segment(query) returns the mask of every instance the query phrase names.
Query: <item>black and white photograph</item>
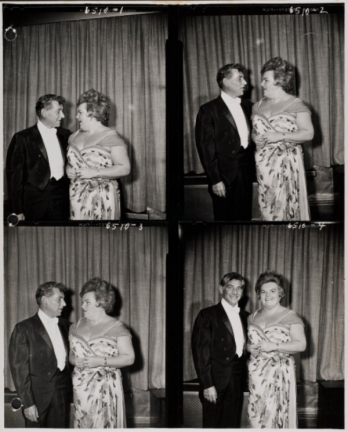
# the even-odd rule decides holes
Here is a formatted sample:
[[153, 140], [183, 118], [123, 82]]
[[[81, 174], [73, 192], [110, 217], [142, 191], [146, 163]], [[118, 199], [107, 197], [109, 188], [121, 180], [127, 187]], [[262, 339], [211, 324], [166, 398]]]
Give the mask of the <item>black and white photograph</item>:
[[344, 4], [326, 5], [253, 4], [239, 5], [198, 5], [194, 8], [180, 8], [179, 38], [182, 43], [183, 57], [183, 129], [183, 220], [188, 221], [308, 221], [343, 220], [344, 192]]
[[4, 34], [3, 43], [4, 92], [3, 96], [4, 154], [5, 177], [4, 188], [4, 217], [13, 216], [10, 220], [34, 222], [49, 221], [144, 219], [166, 219], [166, 123], [165, 45], [167, 37], [167, 16], [164, 9], [151, 7], [75, 5], [34, 5], [9, 3], [2, 5]]
[[183, 426], [187, 428], [237, 428], [276, 429], [281, 428], [344, 429], [344, 237], [342, 224], [329, 224], [320, 228], [317, 224], [300, 230], [288, 226], [234, 225], [181, 226], [184, 255], [184, 287]]
[[165, 411], [163, 405], [165, 390], [165, 324], [167, 231], [165, 227], [131, 227], [127, 230], [109, 230], [104, 227], [18, 227], [5, 229], [4, 244], [5, 254], [4, 297], [5, 308], [4, 315], [5, 330], [4, 343], [5, 428], [73, 428], [86, 429], [163, 427]]
[[345, 0], [321, 2], [179, 0], [73, 1], [1, 1], [2, 121], [3, 154], [2, 255], [3, 353], [2, 358], [4, 402], [0, 410], [4, 429], [123, 429], [127, 428], [242, 429], [345, 429], [345, 401], [345, 189]]

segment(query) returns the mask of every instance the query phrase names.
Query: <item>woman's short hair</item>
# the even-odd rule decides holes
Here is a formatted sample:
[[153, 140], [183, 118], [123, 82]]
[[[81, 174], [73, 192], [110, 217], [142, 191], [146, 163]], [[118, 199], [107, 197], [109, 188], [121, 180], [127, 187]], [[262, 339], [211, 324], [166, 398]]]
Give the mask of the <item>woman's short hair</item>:
[[245, 284], [245, 279], [239, 274], [235, 272], [231, 272], [224, 275], [220, 282], [220, 284], [222, 287], [226, 285], [229, 282], [233, 280], [239, 280], [242, 284], [243, 289]]
[[35, 295], [37, 304], [41, 306], [42, 296], [49, 297], [53, 294], [52, 292], [53, 288], [57, 288], [63, 294], [65, 294], [67, 290], [66, 286], [61, 283], [50, 281], [51, 282], [46, 282], [40, 285], [37, 290]]
[[272, 282], [276, 283], [278, 285], [279, 293], [282, 299], [285, 295], [285, 282], [283, 277], [279, 274], [273, 271], [271, 271], [267, 270], [267, 271], [261, 274], [257, 280], [255, 287], [255, 292], [257, 293], [258, 297], [260, 297], [261, 291], [262, 286], [267, 283]]
[[244, 66], [238, 63], [230, 63], [232, 64], [227, 64], [222, 67], [218, 70], [217, 76], [216, 78], [219, 88], [223, 89], [223, 79], [226, 78], [230, 78], [230, 77], [232, 73], [232, 69], [236, 69], [244, 74], [244, 76], [246, 75]]
[[107, 313], [111, 313], [115, 304], [115, 292], [113, 287], [107, 282], [98, 277], [96, 277], [91, 279], [84, 284], [80, 293], [81, 299], [86, 293], [93, 292], [96, 300], [99, 304], [105, 311]]
[[57, 101], [59, 105], [64, 105], [65, 101], [64, 97], [55, 95], [56, 94], [46, 94], [48, 95], [41, 96], [38, 100], [35, 107], [36, 113], [37, 115], [41, 120], [42, 116], [41, 112], [43, 108], [48, 109], [50, 109], [53, 101]]
[[78, 106], [86, 102], [86, 109], [90, 116], [94, 117], [98, 121], [102, 123], [103, 125], [107, 125], [109, 119], [110, 111], [110, 102], [109, 98], [105, 95], [93, 89], [91, 89], [84, 92], [79, 98], [77, 102]]
[[276, 85], [279, 85], [285, 92], [289, 92], [293, 89], [295, 76], [295, 68], [288, 61], [284, 60], [280, 57], [274, 57], [265, 63], [261, 70], [261, 75], [268, 71], [273, 71], [274, 78]]

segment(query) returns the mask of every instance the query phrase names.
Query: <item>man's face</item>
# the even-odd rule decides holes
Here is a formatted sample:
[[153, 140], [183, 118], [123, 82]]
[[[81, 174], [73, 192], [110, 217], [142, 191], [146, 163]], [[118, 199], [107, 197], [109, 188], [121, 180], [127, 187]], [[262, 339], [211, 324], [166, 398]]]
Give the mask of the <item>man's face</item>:
[[41, 112], [42, 116], [41, 120], [46, 127], [51, 128], [55, 127], [59, 127], [61, 123], [61, 120], [65, 117], [63, 111], [63, 106], [61, 105], [56, 101], [51, 101], [51, 105], [48, 109], [44, 108]]
[[48, 316], [52, 318], [60, 316], [64, 307], [66, 306], [66, 304], [64, 300], [64, 293], [63, 293], [57, 288], [52, 288], [51, 295], [47, 297], [43, 296], [41, 300], [41, 308]]
[[229, 281], [223, 286], [219, 285], [219, 290], [221, 294], [223, 299], [228, 302], [231, 306], [235, 307], [238, 303], [242, 296], [243, 290], [243, 286], [242, 282], [236, 279], [233, 279]]
[[223, 79], [224, 88], [223, 90], [228, 94], [234, 98], [238, 97], [243, 95], [245, 88], [246, 84], [247, 84], [244, 78], [244, 74], [238, 70], [236, 69], [231, 69], [231, 73], [230, 77], [227, 77]]

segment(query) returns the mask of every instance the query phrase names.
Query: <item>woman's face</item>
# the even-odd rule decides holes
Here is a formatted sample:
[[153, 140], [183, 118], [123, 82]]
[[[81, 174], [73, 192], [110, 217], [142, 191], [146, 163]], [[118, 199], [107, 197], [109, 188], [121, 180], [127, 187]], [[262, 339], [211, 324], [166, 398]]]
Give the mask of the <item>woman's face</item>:
[[274, 282], [267, 282], [261, 286], [260, 295], [260, 299], [262, 306], [266, 308], [267, 309], [271, 309], [279, 305], [280, 301], [280, 291], [278, 285]]
[[262, 79], [261, 85], [264, 90], [264, 96], [267, 97], [272, 97], [278, 92], [280, 87], [275, 83], [274, 77], [274, 73], [272, 70], [268, 71], [267, 71], [263, 74]]
[[82, 298], [82, 309], [84, 313], [84, 317], [88, 319], [88, 318], [92, 318], [98, 313], [99, 313], [100, 309], [96, 300], [94, 292], [89, 292], [85, 294], [84, 294]]
[[91, 121], [92, 117], [89, 116], [87, 111], [86, 108], [86, 103], [82, 103], [82, 104], [78, 106], [76, 119], [79, 121], [79, 128], [83, 131], [89, 131], [90, 129]]

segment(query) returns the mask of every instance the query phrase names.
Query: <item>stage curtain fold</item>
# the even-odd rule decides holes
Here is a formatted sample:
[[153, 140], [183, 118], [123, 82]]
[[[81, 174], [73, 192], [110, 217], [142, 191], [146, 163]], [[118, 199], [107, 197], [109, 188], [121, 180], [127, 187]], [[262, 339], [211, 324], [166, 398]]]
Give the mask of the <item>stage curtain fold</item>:
[[130, 368], [131, 387], [143, 390], [165, 387], [165, 289], [167, 242], [167, 231], [165, 227], [145, 227], [141, 230], [137, 227], [132, 227], [125, 231], [107, 229], [102, 227], [23, 227], [14, 229], [5, 228], [4, 243], [4, 260], [5, 350], [4, 354], [5, 366], [5, 386], [14, 390], [9, 368], [7, 350], [11, 333], [16, 323], [35, 314], [38, 307], [35, 301], [35, 291], [41, 283], [53, 280], [64, 283], [70, 290], [66, 309], [70, 312], [68, 317], [71, 322], [76, 322], [82, 315], [79, 293], [83, 285], [88, 279], [98, 276], [110, 282], [118, 291], [121, 303], [119, 319], [128, 326], [132, 334], [136, 357], [135, 365]]
[[297, 312], [304, 321], [307, 340], [307, 350], [300, 354], [298, 377], [308, 381], [344, 379], [344, 235], [342, 225], [328, 225], [320, 230], [318, 226], [301, 229], [292, 229], [287, 226], [238, 226], [211, 226], [185, 230], [184, 309], [184, 380], [191, 380], [196, 378], [191, 349], [191, 336], [194, 320], [201, 309], [218, 303], [220, 299], [218, 288], [222, 275], [234, 270], [247, 278], [244, 293], [245, 310], [251, 313], [260, 307], [254, 288], [258, 276], [266, 270], [273, 270], [284, 276], [286, 283], [286, 296], [281, 303]]
[[193, 172], [199, 174], [204, 172], [195, 145], [194, 126], [200, 105], [219, 96], [219, 89], [216, 82], [216, 75], [219, 68], [228, 63], [241, 63], [246, 67], [249, 86], [246, 96], [255, 102], [262, 98], [260, 71], [264, 63], [272, 57], [280, 56], [296, 66], [297, 71], [296, 78], [297, 95], [310, 107], [315, 131], [315, 135], [311, 145], [304, 145], [306, 167], [320, 166], [327, 167], [344, 163], [344, 14], [316, 14], [302, 16], [286, 14], [288, 15], [261, 15], [207, 16], [183, 17], [180, 21], [180, 35], [184, 48], [184, 173]]
[[165, 43], [167, 36], [167, 21], [166, 14], [156, 14], [67, 22], [21, 27], [17, 29], [18, 38], [12, 42], [4, 41], [4, 164], [6, 159], [7, 148], [14, 133], [34, 125], [36, 121], [35, 106], [38, 97], [50, 93], [59, 94], [66, 98], [65, 115], [62, 126], [74, 132], [78, 127], [76, 120], [76, 103], [80, 94], [91, 88], [106, 94], [112, 103], [109, 126], [116, 129], [128, 145], [131, 167], [130, 175], [121, 179], [124, 205], [128, 209], [134, 212], [143, 212], [149, 207], [165, 213]]

